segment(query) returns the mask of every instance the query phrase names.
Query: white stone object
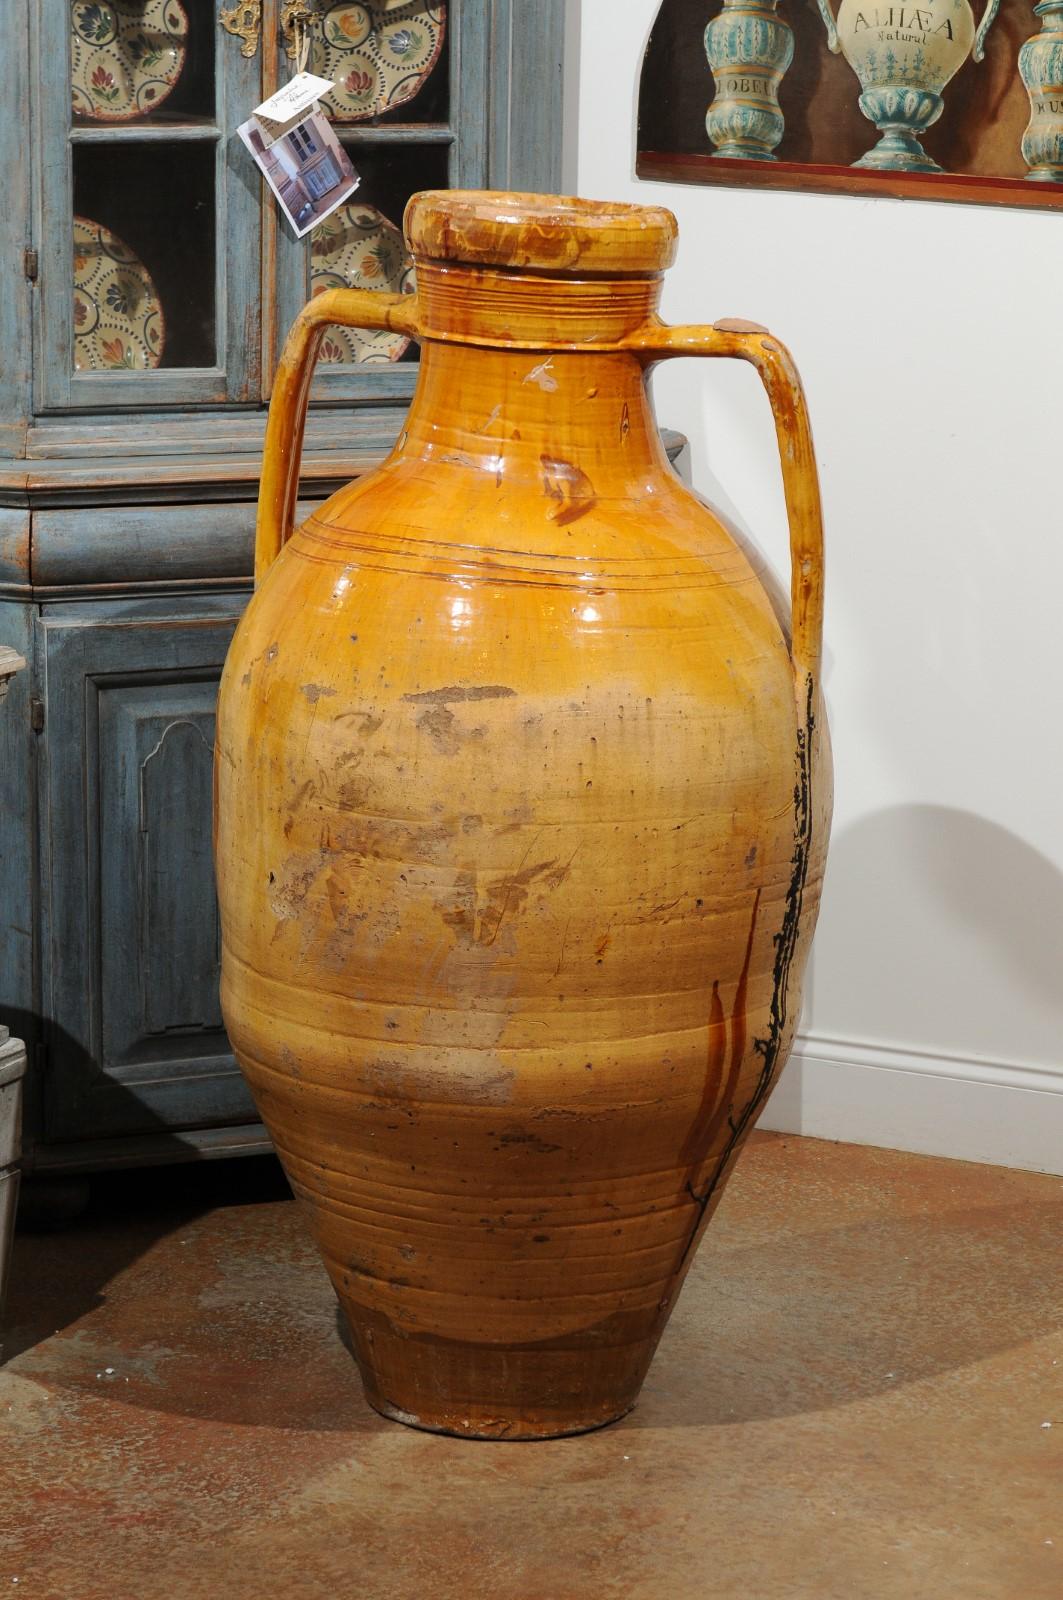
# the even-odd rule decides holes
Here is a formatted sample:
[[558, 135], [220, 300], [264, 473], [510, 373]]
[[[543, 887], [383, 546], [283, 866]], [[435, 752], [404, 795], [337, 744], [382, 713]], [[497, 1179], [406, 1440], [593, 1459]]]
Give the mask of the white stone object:
[[5, 697], [10, 679], [15, 673], [26, 665], [25, 659], [9, 646], [0, 645], [0, 702]]

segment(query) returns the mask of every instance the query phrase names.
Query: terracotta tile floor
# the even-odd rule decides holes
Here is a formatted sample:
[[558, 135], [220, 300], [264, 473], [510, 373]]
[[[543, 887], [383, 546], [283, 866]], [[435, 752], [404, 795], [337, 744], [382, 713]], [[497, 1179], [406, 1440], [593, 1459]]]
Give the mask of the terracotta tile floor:
[[27, 1600], [239, 1600], [266, 1597], [384, 1600], [722, 1600], [1061, 1600], [1063, 1591], [1063, 1182], [1052, 1178], [763, 1134], [747, 1150], [688, 1283], [635, 1414], [605, 1432], [550, 1444], [470, 1443], [414, 1433], [370, 1413], [338, 1331], [333, 1296], [271, 1162], [110, 1178], [98, 1186], [90, 1214], [62, 1235], [20, 1237], [9, 1299], [8, 1365], [0, 1375], [0, 1588]]

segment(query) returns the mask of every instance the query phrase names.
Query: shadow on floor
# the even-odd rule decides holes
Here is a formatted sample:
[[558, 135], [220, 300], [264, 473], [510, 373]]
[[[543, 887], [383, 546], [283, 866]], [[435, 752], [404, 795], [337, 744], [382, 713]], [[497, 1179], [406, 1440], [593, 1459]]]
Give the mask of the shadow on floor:
[[892, 1219], [819, 1233], [792, 1236], [752, 1249], [703, 1249], [657, 1354], [632, 1424], [644, 1427], [726, 1426], [840, 1407], [964, 1368], [1044, 1337], [1063, 1327], [1063, 1283], [1058, 1266], [1063, 1224], [1063, 1185], [1059, 1202], [948, 1210], [927, 1218]]
[[[252, 1205], [291, 1197], [290, 1189], [274, 1154], [214, 1160], [195, 1157], [185, 1137], [145, 1105], [138, 1094], [107, 1071], [72, 1034], [38, 1013], [4, 1005], [0, 1018], [27, 1047], [28, 1065], [24, 1088], [21, 1182], [2, 1333], [3, 1361], [12, 1359], [103, 1305], [107, 1285], [169, 1234], [221, 1205]], [[149, 1166], [92, 1169], [103, 1146], [103, 1159], [130, 1160], [121, 1147], [128, 1137]], [[77, 1127], [77, 1141], [65, 1147], [70, 1166], [50, 1166], [52, 1139], [61, 1144]], [[249, 1092], [245, 1090], [248, 1123], [256, 1116]]]
[[62, 1231], [18, 1236], [7, 1307], [6, 1372], [73, 1400], [90, 1398], [176, 1417], [243, 1427], [366, 1435], [387, 1426], [365, 1403], [356, 1364], [336, 1333], [336, 1298], [275, 1158], [266, 1157], [98, 1177], [86, 1215]]
[[[101, 1181], [91, 1212], [66, 1234], [19, 1239], [9, 1312], [10, 1352], [22, 1352], [9, 1368], [54, 1390], [92, 1394], [158, 1413], [243, 1426], [368, 1435], [390, 1426], [368, 1408], [347, 1343], [337, 1330], [337, 1304], [312, 1242], [274, 1161], [244, 1160], [236, 1177], [215, 1166], [172, 1172], [135, 1175]], [[636, 1428], [729, 1426], [840, 1407], [978, 1363], [1043, 1337], [1063, 1326], [1063, 1292], [1058, 1271], [1058, 1242], [1063, 1232], [1063, 1200], [956, 1206], [971, 1192], [969, 1175], [949, 1206], [946, 1190], [941, 1210], [810, 1233], [776, 1234], [768, 1244], [741, 1245], [741, 1213], [701, 1250], [629, 1425]]]
[[196, 1219], [221, 1206], [251, 1206], [291, 1199], [291, 1190], [275, 1156], [263, 1156], [117, 1172], [97, 1173], [68, 1183], [71, 1190], [84, 1181], [89, 1199], [81, 1213], [47, 1227], [28, 1221], [20, 1207], [4, 1319], [3, 1357], [7, 1362], [104, 1306], [110, 1284], [168, 1236], [188, 1228]]

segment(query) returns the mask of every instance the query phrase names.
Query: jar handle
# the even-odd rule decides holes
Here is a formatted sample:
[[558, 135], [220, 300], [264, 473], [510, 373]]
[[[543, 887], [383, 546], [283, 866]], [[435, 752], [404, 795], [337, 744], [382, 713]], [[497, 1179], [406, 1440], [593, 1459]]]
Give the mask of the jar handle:
[[727, 318], [709, 326], [681, 326], [651, 325], [624, 341], [624, 348], [638, 351], [649, 363], [664, 358], [689, 355], [735, 357], [750, 362], [757, 370], [770, 398], [775, 420], [790, 533], [791, 559], [792, 662], [802, 690], [818, 685], [822, 658], [824, 545], [820, 489], [809, 417], [799, 374], [787, 349], [762, 326]]
[[999, 10], [1000, 0], [988, 0], [981, 23], [978, 28], [972, 52], [974, 62], [980, 62], [984, 59], [986, 39]]
[[303, 309], [289, 332], [275, 377], [266, 430], [258, 506], [255, 552], [255, 584], [259, 585], [293, 530], [310, 385], [322, 337], [330, 325], [387, 330], [417, 336], [415, 295], [350, 289], [331, 289], [313, 298]]
[[827, 31], [829, 50], [837, 55], [841, 49], [840, 39], [838, 33], [836, 20], [830, 6], [830, 0], [817, 0], [819, 10]]

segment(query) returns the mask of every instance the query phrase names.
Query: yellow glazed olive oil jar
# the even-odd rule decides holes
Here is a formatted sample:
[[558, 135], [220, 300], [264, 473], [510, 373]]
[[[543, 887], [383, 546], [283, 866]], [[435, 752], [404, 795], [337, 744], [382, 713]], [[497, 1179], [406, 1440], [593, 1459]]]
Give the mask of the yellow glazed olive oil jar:
[[[262, 482], [255, 596], [237, 632], [222, 680], [217, 733], [216, 859], [222, 913], [224, 1013], [235, 1051], [311, 1226], [347, 1319], [369, 1401], [386, 1415], [423, 1428], [481, 1437], [550, 1437], [600, 1426], [629, 1410], [732, 1165], [791, 1048], [827, 845], [832, 780], [820, 692], [822, 538], [816, 469], [800, 383], [783, 346], [750, 323], [668, 328], [656, 315], [662, 275], [676, 252], [676, 221], [666, 210], [513, 193], [442, 192], [415, 196], [404, 221], [417, 272], [415, 295], [330, 290], [310, 303], [292, 331], [274, 389]], [[668, 467], [646, 389], [649, 368], [679, 355], [741, 357], [761, 373], [774, 409], [792, 537], [792, 596], [777, 591], [750, 550]], [[420, 341], [420, 376], [407, 421], [389, 458], [292, 526], [307, 393], [318, 341], [331, 323], [398, 330]]]

